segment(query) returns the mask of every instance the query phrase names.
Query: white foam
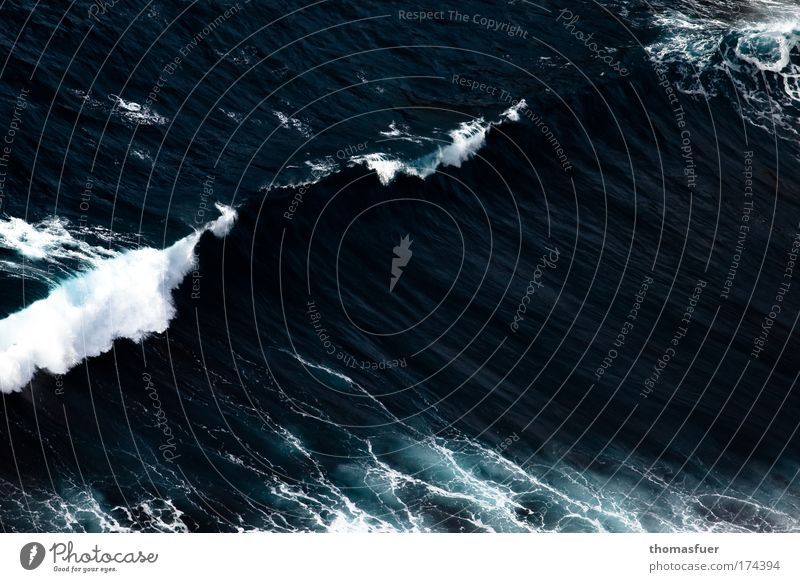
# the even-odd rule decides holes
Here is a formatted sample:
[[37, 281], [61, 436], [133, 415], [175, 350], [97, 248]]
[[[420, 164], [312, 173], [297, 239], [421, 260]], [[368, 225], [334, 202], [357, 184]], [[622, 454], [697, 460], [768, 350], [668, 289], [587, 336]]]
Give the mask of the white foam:
[[731, 37], [736, 38], [735, 57], [742, 62], [725, 57], [725, 66], [738, 71], [742, 63], [748, 63], [762, 71], [781, 73], [791, 64], [791, 53], [800, 40], [800, 10], [796, 4], [779, 3], [771, 8], [765, 5], [745, 19], [740, 17], [730, 21], [720, 18], [712, 18], [706, 15], [689, 15], [673, 10], [668, 10], [655, 17], [656, 24], [666, 29], [663, 38], [647, 47], [648, 53], [660, 63], [681, 62], [690, 62], [697, 68], [702, 69], [711, 64], [713, 55], [726, 52], [725, 45]]
[[[775, 130], [794, 136], [800, 135], [795, 109], [800, 101], [800, 64], [796, 55], [800, 44], [800, 8], [795, 1], [775, 0], [752, 2], [748, 9], [731, 17], [717, 8], [708, 14], [693, 4], [682, 11], [668, 9], [655, 16], [655, 22], [664, 29], [662, 37], [646, 48], [652, 60], [659, 65], [676, 65], [679, 76], [675, 82], [676, 89], [686, 94], [708, 97], [717, 95], [721, 89], [732, 82], [738, 95], [737, 102], [745, 121], [771, 132]], [[765, 92], [763, 83], [765, 78], [770, 88]]]
[[217, 203], [214, 205], [221, 214], [221, 216], [206, 227], [209, 230], [218, 238], [223, 238], [229, 234], [238, 216], [237, 212], [234, 208]]
[[284, 113], [276, 110], [272, 113], [277, 117], [280, 122], [282, 127], [287, 128], [292, 128], [305, 137], [311, 137], [313, 133], [312, 129], [305, 123], [300, 120], [293, 117], [290, 117]]
[[142, 112], [142, 106], [135, 102], [131, 101], [129, 102], [115, 95], [111, 95], [110, 98], [115, 101], [116, 106], [123, 110], [130, 112]]
[[351, 164], [364, 165], [369, 169], [375, 171], [381, 183], [387, 186], [398, 175], [402, 174], [424, 179], [436, 172], [438, 168], [451, 166], [459, 168], [463, 162], [471, 160], [485, 144], [486, 138], [492, 127], [499, 125], [507, 121], [519, 121], [519, 110], [525, 107], [525, 100], [521, 101], [503, 113], [500, 120], [493, 122], [487, 122], [481, 118], [462, 123], [455, 129], [448, 132], [450, 142], [438, 148], [435, 152], [412, 161], [405, 161], [386, 153], [377, 152], [350, 158]]
[[421, 144], [425, 142], [430, 142], [435, 141], [432, 137], [420, 136], [412, 133], [407, 125], [402, 123], [398, 125], [398, 122], [392, 121], [387, 130], [378, 132], [383, 136], [392, 140], [403, 141], [408, 141], [417, 144]]
[[[47, 296], [0, 321], [0, 392], [20, 391], [32, 378], [38, 369], [61, 375], [87, 358], [97, 356], [110, 350], [115, 339], [124, 338], [139, 341], [151, 334], [165, 332], [176, 311], [171, 294], [195, 265], [194, 249], [204, 231], [209, 230], [216, 236], [223, 237], [230, 231], [238, 214], [231, 208], [217, 204], [221, 217], [163, 250], [146, 248], [117, 253], [112, 257], [94, 261], [91, 269], [63, 282]], [[50, 242], [45, 245], [22, 246], [21, 250], [44, 254]]]
[[[484, 146], [486, 137], [491, 127], [510, 121], [514, 122], [520, 119], [519, 111], [527, 107], [524, 99], [502, 113], [499, 121], [486, 123], [482, 118], [469, 122], [463, 123], [457, 128], [449, 132], [450, 143], [439, 147], [437, 151], [411, 161], [405, 161], [388, 153], [379, 152], [357, 155], [347, 158], [346, 166], [362, 165], [375, 172], [382, 184], [387, 185], [392, 182], [397, 175], [402, 174], [424, 179], [433, 174], [441, 166], [451, 166], [460, 167], [463, 162], [471, 158]], [[261, 186], [264, 191], [285, 187], [300, 188], [314, 185], [324, 178], [340, 171], [342, 166], [329, 156], [323, 159], [307, 160], [303, 164], [311, 170], [311, 177], [303, 180]], [[431, 137], [421, 136], [411, 133], [407, 125], [391, 122], [388, 130], [378, 132], [390, 140], [413, 142], [418, 145], [438, 141]], [[284, 126], [288, 123], [289, 118], [276, 113]], [[300, 166], [288, 166], [295, 169]]]
[[430, 169], [431, 173], [439, 166], [449, 166], [460, 167], [461, 163], [470, 159], [485, 145], [485, 140], [491, 125], [484, 122], [482, 118], [460, 124], [458, 128], [449, 133], [452, 143], [440, 149], [436, 159], [436, 166]]
[[513, 122], [519, 121], [520, 117], [519, 112], [527, 107], [526, 99], [522, 99], [505, 111], [501, 114], [507, 119]]
[[413, 165], [409, 165], [384, 153], [372, 153], [364, 155], [354, 156], [350, 160], [355, 164], [360, 164], [365, 166], [369, 169], [375, 171], [380, 181], [384, 185], [388, 185], [398, 173], [403, 173], [408, 175], [412, 175], [424, 178]]
[[397, 123], [393, 121], [390, 124], [388, 130], [378, 132], [383, 136], [391, 138], [400, 137], [404, 135], [407, 130], [405, 128], [400, 130], [397, 126]]
[[306, 360], [296, 353], [290, 352], [285, 350], [281, 350], [293, 357], [304, 366], [321, 370], [329, 374], [342, 380], [351, 385], [357, 385], [351, 378], [332, 369], [320, 364], [315, 364]]
[[49, 218], [35, 225], [30, 224], [19, 218], [12, 217], [0, 221], [0, 246], [13, 250], [28, 258], [35, 259], [65, 259], [72, 258], [92, 261], [116, 255], [114, 251], [100, 247], [94, 247], [83, 240], [75, 239], [67, 229], [68, 222], [61, 218]]
[[160, 115], [149, 108], [133, 101], [127, 101], [116, 95], [112, 94], [108, 97], [114, 104], [111, 110], [118, 112], [127, 119], [135, 123], [143, 125], [163, 125], [169, 121], [166, 117]]
[[781, 15], [776, 18], [768, 18], [761, 22], [752, 23], [744, 26], [737, 41], [735, 53], [738, 58], [754, 66], [761, 71], [776, 73], [782, 73], [794, 68], [791, 61], [791, 54], [800, 41], [800, 13], [794, 6], [792, 10], [781, 10]]

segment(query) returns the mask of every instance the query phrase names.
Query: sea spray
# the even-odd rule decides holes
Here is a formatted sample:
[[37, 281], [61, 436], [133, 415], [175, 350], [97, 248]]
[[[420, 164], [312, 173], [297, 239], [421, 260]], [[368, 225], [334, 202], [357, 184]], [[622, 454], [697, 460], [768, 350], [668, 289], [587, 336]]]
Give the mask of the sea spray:
[[0, 392], [20, 391], [32, 378], [38, 369], [54, 374], [63, 374], [87, 358], [97, 356], [110, 350], [115, 339], [124, 338], [139, 342], [150, 334], [165, 332], [177, 312], [171, 295], [194, 266], [194, 249], [204, 232], [210, 231], [220, 239], [229, 233], [237, 217], [235, 209], [217, 204], [221, 217], [164, 249], [145, 248], [118, 253], [113, 257], [95, 261], [91, 269], [63, 282], [44, 299], [37, 301], [0, 321]]

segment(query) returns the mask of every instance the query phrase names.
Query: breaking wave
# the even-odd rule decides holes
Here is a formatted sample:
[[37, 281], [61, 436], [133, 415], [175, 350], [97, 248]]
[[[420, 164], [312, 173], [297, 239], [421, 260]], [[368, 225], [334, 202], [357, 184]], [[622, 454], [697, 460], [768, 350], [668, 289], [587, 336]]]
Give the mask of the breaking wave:
[[[115, 256], [115, 251], [99, 246], [94, 246], [85, 240], [85, 236], [76, 239], [67, 228], [68, 222], [64, 219], [57, 217], [51, 217], [35, 225], [30, 224], [19, 218], [13, 217], [0, 221], [0, 246], [14, 251], [29, 259], [57, 261], [63, 259], [73, 259], [87, 262], [91, 262]], [[111, 242], [111, 235], [103, 236], [103, 231], [94, 228], [94, 232], [81, 232], [82, 235], [93, 234], [99, 238], [104, 238]], [[88, 227], [81, 230], [92, 231]]]
[[352, 157], [350, 161], [354, 164], [364, 165], [369, 169], [375, 171], [381, 183], [387, 186], [399, 173], [424, 179], [436, 172], [439, 167], [453, 167], [460, 168], [462, 163], [472, 158], [485, 144], [490, 129], [507, 121], [519, 121], [519, 110], [527, 107], [524, 98], [503, 113], [500, 120], [493, 122], [487, 122], [482, 118], [462, 123], [455, 129], [448, 132], [450, 143], [439, 147], [437, 151], [409, 162], [385, 153], [373, 153]]
[[219, 218], [164, 249], [144, 248], [119, 252], [82, 246], [56, 222], [47, 228], [36, 229], [12, 219], [0, 228], [0, 242], [7, 247], [33, 258], [78, 254], [90, 260], [90, 269], [62, 282], [45, 298], [37, 301], [0, 321], [0, 392], [21, 391], [39, 369], [55, 374], [63, 374], [86, 358], [97, 356], [110, 350], [115, 339], [124, 338], [139, 341], [150, 334], [165, 332], [176, 311], [171, 294], [180, 284], [196, 263], [194, 249], [205, 230], [221, 238], [228, 234], [238, 216], [235, 209], [218, 204]]
[[677, 88], [685, 93], [712, 97], [727, 92], [732, 82], [738, 95], [733, 101], [741, 106], [743, 116], [752, 124], [770, 130], [774, 128], [798, 135], [796, 107], [800, 106], [800, 7], [794, 4], [764, 2], [751, 5], [748, 12], [741, 11], [731, 19], [723, 19], [719, 15], [728, 13], [719, 10], [716, 17], [684, 11], [667, 10], [656, 17], [656, 24], [665, 31], [661, 38], [647, 47], [650, 58], [657, 63], [679, 72]]

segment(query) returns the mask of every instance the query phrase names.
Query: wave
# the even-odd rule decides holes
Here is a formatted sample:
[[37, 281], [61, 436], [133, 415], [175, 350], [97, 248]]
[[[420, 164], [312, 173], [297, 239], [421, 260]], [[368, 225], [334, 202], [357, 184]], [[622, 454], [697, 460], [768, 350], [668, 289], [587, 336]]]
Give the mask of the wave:
[[519, 120], [519, 111], [528, 106], [523, 99], [501, 114], [499, 121], [486, 122], [482, 117], [468, 122], [463, 122], [455, 129], [448, 132], [450, 143], [440, 147], [434, 152], [411, 161], [405, 161], [390, 154], [378, 152], [350, 157], [351, 165], [362, 165], [375, 172], [383, 185], [388, 185], [399, 173], [424, 179], [436, 172], [439, 167], [453, 166], [460, 169], [462, 163], [474, 157], [485, 144], [487, 136], [491, 129], [508, 121], [515, 122]]
[[[54, 374], [63, 374], [87, 358], [97, 356], [110, 350], [115, 339], [122, 338], [139, 341], [151, 334], [165, 332], [176, 311], [171, 294], [196, 264], [195, 248], [204, 232], [209, 231], [221, 239], [229, 233], [237, 217], [236, 211], [232, 208], [217, 204], [221, 217], [164, 249], [144, 248], [122, 252], [110, 251], [114, 255], [104, 258], [92, 257], [93, 263], [90, 269], [61, 283], [44, 299], [37, 301], [0, 321], [0, 392], [8, 393], [23, 390], [39, 369]], [[48, 254], [57, 255], [74, 246], [72, 238], [57, 229], [31, 242], [18, 246], [18, 250], [42, 257]], [[27, 229], [14, 222], [14, 232], [42, 234], [37, 229]]]
[[75, 238], [68, 228], [69, 224], [67, 220], [59, 217], [52, 217], [33, 225], [15, 217], [0, 220], [0, 246], [14, 251], [29, 259], [57, 261], [59, 259], [74, 259], [91, 262], [115, 256], [115, 251], [99, 246], [93, 246], [84, 240], [84, 235], [90, 234], [110, 242], [114, 239], [113, 235], [99, 228], [91, 229], [87, 227], [80, 229], [81, 238]]
[[[184, 514], [170, 497], [143, 496], [130, 504], [109, 506], [103, 495], [89, 487], [82, 488], [72, 483], [63, 483], [57, 492], [52, 489], [33, 487], [21, 490], [18, 485], [0, 478], [0, 494], [4, 500], [4, 506], [0, 514], [6, 527], [14, 520], [21, 518], [32, 521], [41, 531], [53, 531], [79, 533], [99, 532], [110, 533], [156, 532], [171, 533], [187, 533], [189, 529], [183, 519]], [[12, 525], [9, 529], [16, 531], [24, 531], [31, 526], [16, 527]]]
[[169, 122], [169, 119], [155, 112], [145, 105], [132, 101], [127, 101], [116, 95], [112, 94], [108, 96], [113, 103], [111, 111], [115, 113], [119, 113], [123, 118], [134, 123], [144, 125], [164, 125]]
[[796, 65], [791, 64], [791, 52], [797, 48], [800, 38], [800, 21], [796, 20], [789, 21], [779, 21], [764, 29], [757, 28], [742, 35], [737, 42], [735, 53], [741, 59], [752, 64], [762, 71], [781, 73], [787, 70], [796, 70]]
[[739, 95], [733, 102], [741, 105], [743, 117], [752, 124], [770, 130], [775, 127], [796, 135], [798, 131], [796, 109], [800, 104], [800, 6], [780, 2], [765, 2], [751, 6], [748, 13], [738, 12], [729, 20], [686, 11], [667, 10], [656, 17], [656, 24], [665, 31], [661, 38], [647, 47], [648, 54], [655, 63], [676, 70], [678, 74], [677, 88], [684, 93], [709, 97], [726, 92], [732, 81]]
[[280, 123], [281, 127], [288, 129], [293, 129], [305, 137], [310, 138], [313, 134], [313, 130], [305, 123], [297, 118], [291, 117], [280, 111], [276, 110], [273, 113]]
[[[402, 174], [424, 179], [433, 174], [439, 167], [446, 166], [460, 167], [463, 162], [472, 158], [485, 144], [486, 138], [491, 128], [509, 122], [516, 122], [520, 120], [520, 114], [527, 106], [526, 101], [522, 99], [503, 112], [497, 121], [487, 122], [481, 117], [471, 121], [462, 123], [455, 129], [447, 132], [450, 141], [433, 152], [409, 161], [391, 153], [378, 152], [349, 156], [342, 155], [338, 160], [329, 155], [322, 159], [305, 160], [302, 165], [290, 165], [286, 167], [291, 170], [300, 170], [299, 175], [283, 182], [266, 184], [261, 187], [262, 191], [267, 192], [277, 188], [306, 188], [342, 171], [346, 167], [363, 166], [375, 172], [383, 185], [391, 183], [397, 175]], [[384, 138], [378, 141], [403, 141], [412, 143], [418, 146], [431, 142], [442, 141], [435, 138], [413, 134], [407, 125], [392, 122], [387, 129], [378, 132]]]
[[[776, 73], [790, 72], [796, 68], [792, 61], [792, 53], [798, 46], [800, 39], [800, 6], [786, 6], [777, 17], [771, 14], [751, 15], [731, 21], [704, 17], [700, 18], [674, 11], [668, 11], [656, 17], [656, 24], [667, 32], [661, 39], [647, 47], [649, 54], [662, 62], [690, 62], [696, 66], [703, 67], [714, 64], [714, 55], [722, 55], [730, 69], [741, 70], [743, 63], [748, 63], [760, 71]], [[728, 46], [733, 50], [728, 54]]]
[[[406, 441], [407, 446], [395, 453], [385, 454], [372, 441], [347, 432], [352, 455], [339, 466], [339, 473], [348, 476], [347, 485], [325, 469], [297, 436], [281, 427], [287, 447], [308, 463], [307, 474], [313, 477], [313, 488], [268, 477], [267, 489], [287, 513], [264, 515], [265, 523], [255, 527], [270, 531], [377, 532], [428, 532], [453, 531], [502, 532], [699, 532], [798, 531], [800, 524], [792, 512], [794, 499], [784, 495], [779, 506], [738, 492], [695, 492], [698, 482], [690, 477], [680, 484], [670, 482], [671, 469], [668, 465], [649, 467], [606, 458], [607, 466], [601, 472], [560, 463], [529, 462], [456, 433], [448, 437], [432, 436]], [[262, 478], [262, 469], [246, 457], [228, 460]], [[618, 471], [619, 487], [609, 486], [608, 475]]]
[[395, 140], [406, 141], [417, 144], [421, 144], [425, 142], [435, 141], [433, 138], [421, 136], [412, 133], [408, 125], [392, 121], [387, 130], [381, 131], [378, 133], [386, 138], [389, 138]]

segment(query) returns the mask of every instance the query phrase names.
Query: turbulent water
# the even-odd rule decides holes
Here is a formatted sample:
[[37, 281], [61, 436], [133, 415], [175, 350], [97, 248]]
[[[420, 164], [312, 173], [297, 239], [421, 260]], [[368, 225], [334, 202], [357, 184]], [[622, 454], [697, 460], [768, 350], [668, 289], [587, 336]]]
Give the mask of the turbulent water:
[[0, 399], [0, 526], [6, 531], [800, 531], [800, 437], [796, 324], [800, 315], [800, 8], [793, 2], [704, 0], [535, 2], [425, 4], [417, 2], [82, 2], [47, 6], [27, 0], [0, 4], [0, 141]]

